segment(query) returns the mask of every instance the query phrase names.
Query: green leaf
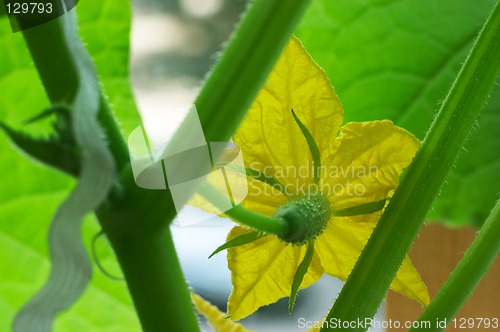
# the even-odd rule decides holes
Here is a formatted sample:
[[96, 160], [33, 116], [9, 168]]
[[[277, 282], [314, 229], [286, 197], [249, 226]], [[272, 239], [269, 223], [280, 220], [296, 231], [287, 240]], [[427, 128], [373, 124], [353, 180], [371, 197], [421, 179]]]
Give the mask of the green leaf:
[[[0, 127], [16, 146], [24, 152], [42, 162], [52, 167], [56, 168], [73, 176], [77, 177], [80, 170], [78, 147], [72, 139], [64, 142], [63, 137], [51, 137], [47, 139], [33, 137], [29, 134], [18, 131], [12, 128], [0, 121]], [[43, 116], [50, 113], [45, 112], [40, 115]], [[34, 120], [31, 118], [30, 122]]]
[[382, 210], [384, 208], [386, 201], [386, 199], [378, 201], [366, 203], [355, 206], [354, 206], [339, 210], [333, 212], [334, 215], [343, 217], [348, 216], [353, 216], [372, 213]]
[[314, 179], [315, 183], [318, 183], [320, 178], [321, 163], [320, 152], [315, 140], [310, 132], [306, 126], [302, 123], [293, 110], [292, 109], [292, 114], [295, 121], [299, 127], [307, 142], [310, 151], [314, 166]]
[[[374, 317], [395, 275], [415, 239], [445, 180], [468, 136], [474, 127], [484, 105], [487, 101], [500, 73], [500, 1], [497, 1], [451, 87], [439, 111], [414, 158], [392, 198], [355, 265], [343, 288], [328, 315], [327, 320], [334, 317], [340, 320], [347, 321], [361, 317]], [[358, 327], [352, 331], [364, 331], [369, 328]], [[322, 331], [333, 330], [328, 327], [322, 327]], [[493, 237], [498, 245], [498, 237], [496, 233]]]
[[236, 237], [225, 243], [217, 248], [209, 257], [210, 258], [212, 257], [223, 250], [243, 245], [253, 242], [264, 236], [264, 234], [260, 232], [256, 231], [248, 233]]
[[[389, 119], [412, 132], [417, 138], [422, 139], [461, 64], [464, 60], [478, 31], [494, 4], [495, 0], [479, 0], [472, 3], [467, 0], [415, 0], [401, 1], [379, 0], [341, 0], [337, 1], [319, 0], [312, 4], [297, 32], [298, 36], [316, 61], [326, 70], [344, 106], [346, 121], [361, 121], [381, 119]], [[487, 107], [480, 119], [477, 131], [471, 135], [463, 153], [434, 206], [429, 218], [452, 222], [457, 224], [484, 220], [495, 201], [498, 188], [494, 179], [500, 171], [500, 159], [497, 154], [500, 149], [500, 135], [497, 129], [500, 125], [500, 87], [496, 86]]]
[[314, 240], [310, 240], [307, 245], [307, 250], [304, 257], [302, 261], [299, 265], [293, 279], [289, 301], [289, 313], [291, 314], [293, 310], [295, 304], [296, 296], [305, 275], [312, 261], [313, 256], [314, 252]]
[[[130, 4], [107, 0], [96, 2], [80, 1], [76, 7], [78, 16], [79, 32], [97, 68], [99, 75], [100, 82], [114, 113], [121, 125], [122, 132], [127, 135], [140, 124], [140, 118], [135, 104], [129, 79], [129, 44], [131, 12]], [[0, 67], [0, 118], [5, 122], [17, 129], [24, 124], [25, 120], [39, 114], [41, 109], [49, 108], [50, 104], [21, 34], [12, 33], [7, 17], [0, 17], [0, 45], [2, 52]], [[52, 129], [49, 122], [40, 122], [35, 125], [30, 125], [31, 134], [46, 133]]]

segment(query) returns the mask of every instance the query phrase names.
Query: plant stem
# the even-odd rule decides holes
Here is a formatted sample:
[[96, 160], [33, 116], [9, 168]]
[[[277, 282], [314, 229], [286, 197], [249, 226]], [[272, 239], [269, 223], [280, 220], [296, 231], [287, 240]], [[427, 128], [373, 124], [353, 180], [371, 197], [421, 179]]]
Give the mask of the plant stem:
[[[145, 331], [162, 331], [171, 326], [180, 331], [195, 331], [199, 330], [197, 321], [186, 283], [183, 277], [166, 221], [174, 218], [176, 210], [163, 208], [159, 211], [152, 206], [146, 207], [149, 202], [156, 206], [160, 200], [162, 206], [174, 206], [165, 192], [142, 191], [135, 185], [129, 166], [127, 148], [102, 96], [100, 102], [100, 121], [105, 125], [112, 150], [117, 161], [122, 163], [121, 183], [127, 190], [115, 188], [99, 209], [98, 218], [112, 244], [124, 273], [141, 322]], [[68, 37], [74, 43], [80, 43], [79, 35], [68, 33], [60, 18], [26, 31], [24, 35], [42, 81], [52, 103], [71, 103], [79, 87], [78, 73], [83, 70], [73, 57], [74, 53], [68, 50]], [[85, 51], [75, 55], [82, 58], [90, 57]], [[159, 314], [153, 318], [152, 313]]]
[[[494, 208], [485, 222], [476, 238], [444, 285], [426, 309], [418, 319], [421, 322], [426, 321], [433, 322], [446, 320], [449, 323], [454, 316], [465, 302], [482, 278], [487, 272], [500, 251], [500, 200], [498, 200]], [[413, 328], [409, 331], [441, 331], [445, 329], [434, 326], [431, 328]]]
[[169, 227], [164, 227], [155, 231], [124, 237], [109, 237], [129, 287], [144, 332], [171, 331], [199, 331], [197, 319], [194, 315], [193, 306], [190, 301], [178, 300], [191, 297], [188, 289], [177, 257]]
[[[438, 114], [400, 185], [373, 233], [326, 320], [334, 318], [344, 321], [354, 321], [358, 319], [371, 318], [375, 314], [399, 268], [436, 196], [476, 120], [500, 72], [500, 8], [498, 3], [485, 24], [468, 57], [463, 65]], [[365, 331], [367, 327], [350, 329], [352, 331]], [[321, 331], [333, 330], [326, 327]]]
[[[63, 103], [70, 103], [73, 99], [78, 88], [78, 82], [77, 69], [74, 64], [70, 52], [67, 48], [64, 41], [64, 33], [56, 23], [48, 22], [41, 27], [25, 30], [23, 34], [47, 94], [52, 104]], [[109, 106], [101, 95], [99, 115], [99, 121], [106, 127], [106, 134], [110, 145], [109, 147], [114, 157], [117, 171], [120, 171], [130, 162], [127, 147], [122, 137], [119, 129], [110, 111]], [[74, 36], [76, 39], [80, 36]]]
[[311, 0], [288, 0], [284, 2], [280, 0], [256, 0], [250, 7], [241, 23], [236, 30], [222, 56], [207, 79], [201, 92], [195, 102], [207, 141], [227, 141], [235, 131], [275, 64], [285, 46], [289, 42], [292, 33]]
[[[274, 234], [280, 237], [284, 236], [288, 229], [287, 223], [283, 219], [270, 217], [251, 211], [247, 210], [241, 206], [237, 205], [231, 209], [223, 213], [247, 226], [251, 227], [261, 232], [268, 234]], [[202, 184], [197, 192], [208, 200], [212, 204], [216, 207], [224, 207], [227, 198], [214, 187], [208, 183]]]

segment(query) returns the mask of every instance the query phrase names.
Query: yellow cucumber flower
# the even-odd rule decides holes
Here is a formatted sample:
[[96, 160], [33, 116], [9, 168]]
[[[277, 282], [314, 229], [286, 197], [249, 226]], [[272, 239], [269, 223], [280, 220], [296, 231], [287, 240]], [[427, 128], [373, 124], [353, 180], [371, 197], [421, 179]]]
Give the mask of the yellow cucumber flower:
[[[246, 167], [254, 173], [248, 177], [248, 195], [241, 204], [245, 208], [265, 215], [286, 219], [296, 231], [280, 237], [255, 233], [247, 227], [235, 226], [228, 236], [228, 242], [246, 234], [255, 241], [228, 249], [227, 259], [232, 278], [233, 290], [228, 301], [228, 315], [235, 321], [251, 314], [262, 306], [270, 304], [286, 296], [291, 296], [290, 310], [293, 305], [296, 291], [314, 284], [324, 273], [346, 280], [380, 217], [385, 203], [396, 188], [402, 171], [411, 161], [420, 143], [413, 135], [389, 121], [379, 121], [348, 123], [343, 126], [343, 108], [326, 74], [311, 58], [298, 39], [293, 36], [233, 138], [243, 155]], [[426, 305], [429, 301], [428, 290], [407, 256], [390, 288]]]

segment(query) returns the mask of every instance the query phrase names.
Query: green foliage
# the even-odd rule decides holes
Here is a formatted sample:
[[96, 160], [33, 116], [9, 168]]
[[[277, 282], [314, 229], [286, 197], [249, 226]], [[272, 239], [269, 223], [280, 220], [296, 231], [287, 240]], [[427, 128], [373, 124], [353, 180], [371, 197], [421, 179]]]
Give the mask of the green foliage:
[[297, 293], [305, 275], [312, 261], [314, 253], [314, 240], [312, 240], [307, 243], [307, 250], [303, 259], [299, 265], [293, 279], [291, 290], [291, 293], [289, 299], [289, 313], [291, 314], [293, 310], [295, 303]]
[[[297, 34], [314, 59], [326, 70], [343, 104], [345, 111], [345, 121], [362, 121], [380, 119], [391, 119], [398, 125], [410, 130], [417, 138], [422, 139], [460, 66], [469, 50], [478, 31], [494, 4], [495, 0], [480, 0], [472, 2], [465, 0], [411, 0], [407, 1], [375, 0], [316, 0], [311, 6], [298, 29]], [[500, 149], [500, 135], [498, 129], [500, 125], [500, 87], [496, 86], [492, 97], [480, 119], [478, 128], [471, 136], [454, 169], [428, 217], [460, 224], [468, 222], [475, 224], [485, 219], [496, 199], [497, 189], [494, 179], [500, 171], [500, 159], [497, 154]]]
[[320, 178], [321, 162], [321, 158], [319, 149], [312, 135], [308, 129], [300, 120], [292, 109], [292, 114], [296, 123], [299, 127], [307, 142], [312, 158], [314, 166], [314, 180], [316, 184], [319, 182]]
[[261, 233], [257, 231], [253, 231], [253, 232], [248, 233], [238, 236], [231, 240], [218, 247], [215, 251], [210, 254], [209, 258], [224, 250], [235, 247], [247, 244], [255, 241], [262, 237], [264, 234]]
[[[11, 322], [19, 307], [27, 301], [44, 283], [49, 271], [49, 263], [46, 244], [46, 231], [57, 207], [66, 195], [65, 190], [42, 193], [29, 193], [0, 204], [0, 231], [1, 269], [9, 272], [4, 274], [0, 283], [0, 307], [2, 311], [0, 318], [0, 331], [10, 331]], [[133, 332], [141, 330], [124, 284], [110, 279], [94, 268], [94, 275], [90, 286], [74, 307], [58, 319], [55, 326], [55, 331], [76, 331], [116, 331]], [[112, 267], [117, 263], [109, 246], [100, 245], [98, 249], [98, 256], [103, 265]], [[89, 218], [85, 223], [84, 232], [88, 250], [93, 236], [99, 231], [99, 227], [94, 218]]]
[[55, 135], [51, 135], [48, 139], [32, 137], [29, 133], [16, 130], [6, 125], [0, 121], [0, 127], [17, 147], [27, 154], [48, 165], [67, 173], [77, 178], [80, 168], [79, 162], [80, 157], [77, 145], [74, 139], [71, 127], [69, 110], [65, 108], [53, 108], [45, 111], [41, 114], [30, 120], [26, 123], [32, 123], [51, 115], [55, 114], [56, 120], [53, 124]]

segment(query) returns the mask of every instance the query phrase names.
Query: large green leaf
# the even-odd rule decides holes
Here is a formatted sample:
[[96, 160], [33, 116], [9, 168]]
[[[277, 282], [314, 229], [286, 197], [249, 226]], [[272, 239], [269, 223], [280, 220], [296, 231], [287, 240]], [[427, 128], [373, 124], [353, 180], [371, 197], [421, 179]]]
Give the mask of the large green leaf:
[[[46, 168], [16, 151], [3, 133], [0, 136], [0, 170], [3, 174], [0, 183], [0, 267], [3, 272], [0, 278], [0, 331], [9, 331], [15, 313], [42, 285], [49, 273], [49, 264], [47, 249], [47, 231], [57, 207], [67, 195], [75, 183], [59, 172]], [[109, 95], [109, 100], [122, 124], [125, 133], [131, 131], [139, 122], [128, 81], [128, 58], [130, 19], [131, 13], [128, 4], [107, 0], [96, 2], [82, 2], [78, 7], [81, 33], [96, 64], [104, 90]], [[17, 128], [38, 135], [46, 135], [50, 128], [48, 120], [22, 126], [23, 121], [39, 113], [49, 105], [48, 101], [21, 34], [12, 34], [6, 18], [1, 17], [0, 25], [0, 118]], [[140, 328], [124, 282], [117, 282], [106, 277], [94, 267], [95, 273], [90, 286], [84, 295], [72, 309], [61, 316], [56, 323], [55, 331], [138, 331]], [[92, 217], [84, 223], [85, 242], [89, 247], [91, 239], [98, 231], [99, 227]], [[99, 254], [102, 263], [114, 264], [116, 260], [108, 248]]]
[[[363, 121], [379, 119], [390, 119], [422, 139], [440, 103], [444, 98], [478, 31], [494, 4], [495, 0], [410, 0], [402, 1], [380, 0], [315, 0], [296, 33], [316, 61], [326, 70], [344, 106], [346, 121]], [[435, 204], [429, 218], [442, 220], [456, 224], [478, 222], [485, 219], [494, 204], [499, 187], [495, 179], [500, 171], [500, 130], [500, 88], [497, 86], [475, 132], [471, 135], [466, 147]]]

